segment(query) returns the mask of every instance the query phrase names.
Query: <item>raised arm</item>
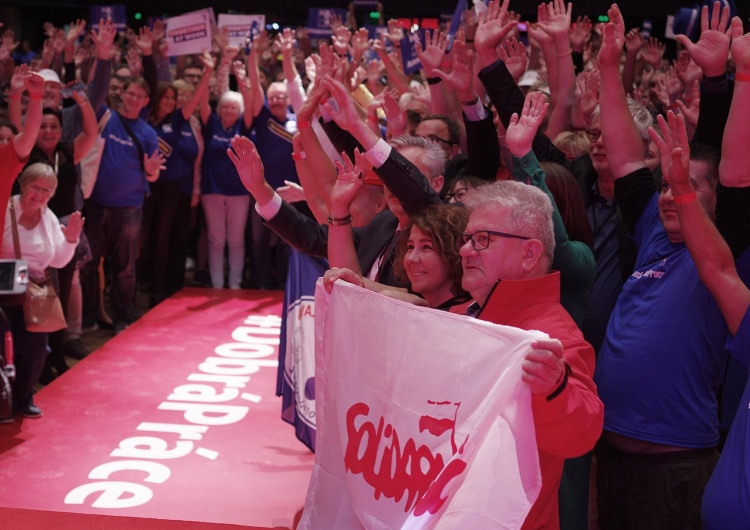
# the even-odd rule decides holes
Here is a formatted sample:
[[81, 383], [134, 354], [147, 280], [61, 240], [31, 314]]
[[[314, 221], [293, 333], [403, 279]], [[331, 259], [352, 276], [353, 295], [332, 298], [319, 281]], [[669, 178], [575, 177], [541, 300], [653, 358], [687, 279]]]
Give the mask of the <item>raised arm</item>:
[[750, 34], [743, 35], [743, 27], [741, 19], [735, 17], [731, 24], [731, 33], [732, 37], [731, 50], [736, 67], [736, 71], [734, 93], [724, 134], [719, 172], [721, 184], [728, 187], [750, 187], [750, 153], [748, 149], [750, 142], [750, 79]]
[[364, 170], [362, 166], [365, 162], [359, 150], [355, 148], [354, 152], [355, 162], [353, 163], [346, 154], [342, 154], [343, 163], [336, 161], [336, 166], [338, 177], [331, 193], [331, 211], [329, 220], [328, 247], [328, 254], [329, 266], [347, 268], [362, 276], [362, 274], [353, 239], [350, 208], [352, 202], [363, 184]]
[[254, 47], [253, 48], [247, 58], [247, 68], [250, 92], [252, 96], [252, 118], [257, 117], [264, 105], [264, 92], [260, 80], [258, 65], [262, 54], [262, 49]]
[[83, 159], [93, 146], [99, 134], [96, 116], [85, 92], [73, 92], [73, 99], [80, 108], [82, 117], [82, 132], [74, 139], [74, 161], [76, 165]]
[[246, 73], [245, 64], [238, 60], [233, 63], [233, 70], [237, 81], [238, 89], [243, 99], [244, 104], [243, 117], [243, 121], [246, 129], [250, 130], [255, 116], [254, 112], [255, 100], [258, 97], [256, 92], [251, 91], [250, 82]]
[[625, 41], [625, 28], [623, 18], [616, 3], [608, 11], [610, 22], [605, 25], [602, 45], [598, 57], [600, 73], [601, 130], [604, 143], [608, 146], [607, 153], [610, 169], [615, 179], [621, 178], [645, 166], [644, 157], [644, 145], [628, 107], [626, 96], [619, 70], [620, 58]]
[[40, 130], [42, 113], [42, 100], [44, 89], [44, 81], [42, 77], [35, 73], [27, 72], [24, 79], [25, 87], [29, 93], [29, 101], [23, 130], [14, 138], [13, 143], [16, 153], [20, 159], [25, 159], [30, 153], [36, 142]]
[[202, 99], [208, 95], [208, 86], [211, 75], [215, 67], [215, 60], [211, 54], [205, 49], [201, 56], [201, 61], [204, 66], [204, 71], [200, 81], [193, 91], [192, 95], [190, 100], [184, 104], [181, 110], [184, 119], [187, 120], [194, 114], [195, 110], [199, 105]]
[[732, 334], [736, 333], [750, 305], [750, 292], [737, 274], [732, 253], [729, 247], [697, 198], [695, 190], [689, 176], [689, 145], [683, 116], [674, 114], [670, 111], [666, 122], [662, 116], [657, 117], [663, 138], [652, 129], [648, 132], [660, 151], [664, 173], [664, 178], [672, 193], [684, 241], [693, 259], [700, 277], [717, 302]]

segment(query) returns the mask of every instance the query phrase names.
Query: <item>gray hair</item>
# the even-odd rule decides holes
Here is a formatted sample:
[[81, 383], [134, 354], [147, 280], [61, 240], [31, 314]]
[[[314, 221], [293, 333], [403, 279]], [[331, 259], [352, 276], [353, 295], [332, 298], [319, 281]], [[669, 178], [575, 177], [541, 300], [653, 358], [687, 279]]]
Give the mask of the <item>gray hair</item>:
[[447, 161], [445, 152], [435, 141], [426, 138], [406, 135], [397, 137], [391, 139], [389, 143], [392, 147], [398, 151], [407, 148], [418, 148], [424, 151], [421, 162], [427, 167], [429, 174], [425, 176], [431, 181], [436, 177], [444, 175], [445, 167]]
[[[627, 101], [628, 107], [642, 140], [650, 141], [650, 137], [647, 130], [654, 125], [654, 118], [645, 106], [628, 96]], [[598, 104], [592, 114], [592, 120], [599, 116], [600, 112], [600, 107]]]
[[23, 188], [30, 183], [38, 180], [42, 180], [51, 184], [56, 188], [57, 184], [57, 177], [53, 168], [49, 164], [42, 162], [37, 162], [26, 167], [18, 178], [19, 186]]
[[225, 102], [230, 102], [235, 103], [239, 105], [240, 113], [244, 112], [244, 99], [242, 95], [238, 92], [229, 90], [222, 94], [219, 100], [218, 106]]
[[469, 191], [463, 203], [472, 210], [479, 206], [492, 204], [506, 207], [510, 214], [506, 221], [506, 230], [512, 233], [537, 239], [542, 243], [544, 250], [543, 256], [548, 270], [552, 265], [555, 246], [554, 229], [552, 220], [553, 208], [550, 198], [537, 187], [514, 181], [497, 181]]

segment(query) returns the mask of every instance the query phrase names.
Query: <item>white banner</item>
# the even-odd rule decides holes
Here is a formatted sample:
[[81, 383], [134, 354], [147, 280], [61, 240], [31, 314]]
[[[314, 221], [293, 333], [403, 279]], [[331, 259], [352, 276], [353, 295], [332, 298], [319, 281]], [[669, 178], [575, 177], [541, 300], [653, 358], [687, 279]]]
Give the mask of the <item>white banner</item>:
[[265, 28], [265, 15], [261, 14], [253, 15], [233, 15], [220, 13], [218, 16], [218, 28], [227, 27], [229, 35], [229, 44], [244, 47], [248, 35], [253, 36]]
[[204, 49], [211, 50], [212, 44], [212, 26], [214, 22], [214, 16], [211, 8], [191, 12], [175, 17], [166, 18], [166, 38], [168, 46], [167, 56], [175, 56], [193, 54], [200, 54]]
[[532, 341], [547, 336], [403, 303], [340, 281], [329, 296], [318, 281], [315, 303], [316, 345], [317, 434], [316, 460], [299, 529], [311, 530], [340, 528], [393, 529], [461, 528], [520, 529], [541, 488], [541, 481], [529, 389], [521, 380], [521, 365]]

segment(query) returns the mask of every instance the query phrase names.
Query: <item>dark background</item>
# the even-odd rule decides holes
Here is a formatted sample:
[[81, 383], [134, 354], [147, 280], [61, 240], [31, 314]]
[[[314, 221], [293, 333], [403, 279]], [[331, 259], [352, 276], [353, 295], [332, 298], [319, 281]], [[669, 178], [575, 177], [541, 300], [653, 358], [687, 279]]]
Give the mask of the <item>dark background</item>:
[[[7, 0], [0, 5], [0, 22], [16, 31], [16, 36], [30, 40], [32, 47], [40, 48], [43, 40], [42, 23], [48, 20], [59, 27], [77, 18], [88, 18], [88, 5], [126, 3], [129, 26], [136, 28], [145, 24], [149, 16], [171, 16], [211, 6], [217, 14], [230, 12], [251, 14], [265, 13], [267, 23], [277, 22], [282, 26], [306, 25], [308, 7], [348, 7], [349, 0], [257, 0], [233, 1], [217, 0], [210, 2], [195, 0], [175, 0], [95, 1]], [[667, 15], [674, 14], [679, 8], [692, 6], [693, 2], [686, 0], [622, 0], [619, 4], [625, 17], [628, 28], [639, 26], [644, 18], [653, 19], [653, 36], [663, 36]], [[437, 17], [443, 13], [451, 13], [457, 3], [453, 0], [382, 0], [385, 18], [408, 17]], [[587, 15], [595, 21], [598, 15], [604, 15], [611, 2], [604, 0], [575, 0], [573, 16]], [[532, 20], [536, 17], [537, 0], [511, 0], [511, 8]], [[746, 22], [750, 14], [750, 0], [735, 0], [740, 15]], [[143, 15], [142, 21], [136, 21], [134, 16], [137, 11]]]

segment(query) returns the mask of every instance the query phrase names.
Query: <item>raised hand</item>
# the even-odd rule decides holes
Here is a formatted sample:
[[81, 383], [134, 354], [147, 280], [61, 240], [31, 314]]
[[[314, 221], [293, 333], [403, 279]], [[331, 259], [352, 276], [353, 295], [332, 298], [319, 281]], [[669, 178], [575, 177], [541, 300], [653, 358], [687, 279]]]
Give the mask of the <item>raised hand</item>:
[[511, 117], [509, 125], [506, 130], [505, 141], [512, 155], [518, 158], [523, 157], [531, 151], [533, 141], [536, 134], [546, 115], [549, 105], [544, 94], [540, 92], [529, 92], [525, 99], [522, 113], [520, 117], [515, 112]]
[[327, 75], [322, 81], [323, 84], [330, 94], [335, 102], [335, 107], [329, 100], [322, 105], [333, 118], [336, 123], [343, 129], [349, 131], [362, 121], [357, 110], [356, 106], [347, 89], [342, 83]]
[[604, 25], [604, 29], [601, 47], [598, 54], [597, 60], [600, 68], [607, 66], [611, 67], [615, 66], [619, 67], [620, 56], [624, 46], [625, 42], [624, 22], [622, 22], [622, 17], [616, 4], [613, 4], [609, 11], [610, 22]]
[[382, 101], [380, 107], [385, 114], [387, 122], [387, 126], [395, 136], [403, 134], [406, 130], [408, 122], [406, 112], [402, 109], [398, 103], [398, 91], [394, 89], [389, 90], [388, 89], [381, 91]]
[[496, 48], [501, 42], [517, 24], [517, 20], [508, 20], [508, 6], [509, 0], [503, 0], [502, 5], [496, 0], [490, 0], [486, 12], [479, 15], [478, 26], [475, 35], [475, 49], [480, 59], [481, 66], [486, 66], [498, 59]]
[[267, 185], [264, 173], [264, 167], [256, 148], [254, 144], [247, 138], [243, 136], [235, 136], [231, 141], [231, 147], [227, 149], [227, 153], [236, 168], [241, 181], [246, 189], [255, 196], [257, 190]]
[[113, 45], [117, 32], [111, 19], [100, 19], [98, 32], [92, 29], [90, 35], [96, 47], [97, 53], [97, 57], [102, 60], [109, 60], [110, 51]]
[[542, 47], [553, 42], [553, 37], [542, 29], [541, 25], [549, 20], [549, 12], [545, 4], [541, 3], [537, 8], [537, 23], [535, 24], [527, 23], [528, 33], [530, 40], [530, 44], [536, 47]]
[[158, 149], [150, 156], [144, 153], [143, 157], [143, 166], [145, 171], [147, 175], [152, 176], [160, 170], [166, 169], [165, 163], [166, 159], [162, 153]]
[[676, 39], [685, 47], [695, 63], [702, 68], [705, 76], [710, 77], [716, 77], [725, 73], [730, 41], [731, 30], [730, 25], [730, 12], [728, 6], [720, 11], [721, 3], [717, 2], [713, 4], [713, 12], [710, 22], [708, 15], [708, 6], [703, 6], [701, 13], [701, 33], [699, 41], [694, 44], [686, 35], [677, 35]]
[[736, 68], [738, 74], [742, 74], [747, 75], [750, 71], [750, 34], [743, 34], [743, 25], [741, 19], [735, 17], [732, 21], [730, 32], [732, 36], [731, 51]]
[[538, 22], [541, 29], [553, 38], [564, 37], [569, 36], [571, 25], [572, 2], [565, 5], [564, 0], [551, 0], [547, 6], [547, 16], [545, 20]]
[[345, 26], [341, 25], [334, 30], [332, 37], [332, 43], [334, 51], [339, 55], [347, 55], [349, 48], [349, 44], [352, 37], [352, 32]]
[[641, 54], [645, 62], [650, 65], [656, 70], [661, 69], [664, 54], [666, 46], [657, 39], [653, 37], [648, 40], [645, 46], [641, 51]]
[[441, 78], [451, 90], [455, 91], [459, 102], [470, 102], [475, 98], [475, 94], [473, 86], [473, 62], [474, 54], [463, 41], [455, 40], [451, 52], [453, 63], [451, 72], [447, 73], [440, 69], [434, 70], [434, 75]]
[[591, 21], [587, 16], [581, 17], [576, 18], [576, 22], [572, 24], [569, 37], [571, 47], [573, 51], [579, 53], [583, 52], [584, 46], [590, 41], [593, 25]]
[[75, 42], [80, 36], [84, 32], [86, 25], [86, 20], [82, 19], [77, 19], [75, 22], [71, 22], [69, 30], [66, 36], [66, 41], [71, 44]]
[[683, 116], [677, 115], [672, 111], [668, 111], [666, 121], [662, 115], [657, 116], [657, 120], [661, 133], [661, 137], [653, 128], [649, 128], [649, 136], [660, 152], [662, 169], [664, 178], [673, 190], [674, 195], [689, 193], [693, 188], [689, 178], [689, 145], [687, 133]]
[[625, 46], [626, 52], [630, 55], [634, 55], [638, 53], [643, 47], [646, 44], [642, 34], [639, 27], [635, 27], [637, 28], [633, 28], [626, 33], [625, 40], [626, 38]]
[[525, 45], [520, 41], [515, 38], [511, 38], [503, 42], [503, 43], [498, 49], [499, 56], [502, 59], [515, 82], [517, 84], [523, 74], [526, 70], [528, 63], [528, 58]]
[[210, 75], [210, 74], [216, 67], [216, 60], [209, 50], [204, 49], [200, 57], [200, 60], [204, 67], [206, 71], [205, 73]]
[[292, 181], [285, 180], [284, 185], [276, 189], [277, 194], [287, 203], [300, 202], [305, 202], [306, 198], [302, 186]]
[[142, 56], [147, 56], [152, 53], [153, 39], [152, 32], [148, 26], [144, 26], [140, 28], [137, 38], [135, 42]]
[[30, 71], [25, 74], [24, 79], [25, 88], [29, 92], [29, 96], [37, 95], [38, 96], [42, 96], [44, 92], [44, 79], [39, 75]]
[[142, 69], [142, 63], [141, 56], [137, 47], [132, 47], [127, 50], [126, 56], [126, 60], [133, 76], [140, 76]]
[[418, 40], [415, 47], [419, 59], [427, 77], [436, 77], [436, 72], [440, 67], [445, 56], [448, 42], [446, 33], [437, 30], [432, 32], [427, 31], [425, 37], [425, 48], [423, 49], [421, 42]]
[[373, 41], [369, 37], [369, 33], [366, 28], [361, 28], [353, 34], [351, 41], [351, 51], [354, 61], [358, 63], [366, 52], [368, 51]]
[[30, 72], [29, 66], [25, 64], [21, 64], [15, 68], [10, 83], [10, 93], [13, 95], [19, 95], [23, 93], [26, 87], [26, 79]]
[[702, 79], [703, 73], [702, 69], [692, 60], [687, 50], [680, 51], [680, 53], [675, 64], [676, 74], [685, 87], [692, 87], [693, 83]]
[[86, 105], [91, 105], [87, 95], [85, 91], [72, 91], [71, 97], [79, 107]]
[[290, 28], [285, 28], [282, 32], [277, 35], [276, 39], [276, 43], [281, 53], [287, 56], [291, 54], [296, 44], [296, 31]]
[[11, 53], [21, 44], [17, 41], [15, 41], [15, 32], [11, 29], [6, 29], [2, 35], [2, 42], [1, 46], [10, 53]]
[[676, 103], [679, 109], [679, 113], [684, 116], [686, 127], [691, 137], [697, 127], [699, 117], [700, 101], [700, 80], [693, 81], [691, 88], [691, 98], [688, 105], [688, 100], [683, 101], [678, 99]]
[[394, 19], [390, 19], [387, 23], [388, 31], [385, 36], [390, 42], [397, 46], [399, 45], [404, 36], [404, 29], [400, 26], [398, 21]]
[[600, 73], [598, 69], [581, 72], [577, 79], [577, 90], [580, 94], [580, 104], [581, 112], [587, 125], [591, 124], [591, 118], [596, 107], [599, 103], [599, 95]]
[[67, 225], [60, 225], [61, 230], [67, 242], [73, 244], [78, 242], [80, 234], [84, 224], [85, 220], [79, 211], [77, 211], [70, 215]]
[[334, 164], [338, 173], [337, 179], [331, 191], [331, 201], [332, 209], [336, 206], [343, 210], [349, 208], [359, 190], [363, 184], [364, 170], [362, 166], [362, 160], [365, 156], [355, 147], [354, 152], [355, 160], [353, 164], [345, 151], [341, 153], [343, 163], [335, 159]]

